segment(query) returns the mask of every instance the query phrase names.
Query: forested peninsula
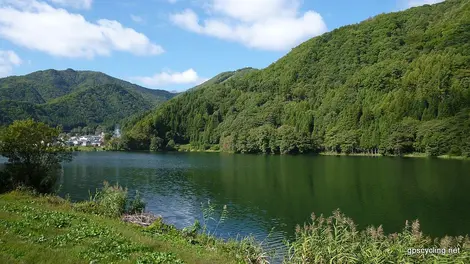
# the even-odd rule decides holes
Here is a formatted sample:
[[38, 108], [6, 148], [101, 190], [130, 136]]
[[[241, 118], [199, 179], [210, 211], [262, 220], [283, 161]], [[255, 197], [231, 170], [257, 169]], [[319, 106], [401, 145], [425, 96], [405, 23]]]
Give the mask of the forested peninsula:
[[223, 151], [242, 153], [279, 153], [284, 154], [328, 151], [339, 153], [362, 153], [400, 155], [418, 152], [432, 156], [445, 155], [470, 156], [470, 2], [463, 0], [449, 0], [439, 4], [418, 7], [399, 12], [379, 15], [357, 24], [342, 27], [305, 42], [268, 67], [262, 70], [246, 69], [221, 74], [208, 82], [175, 97], [126, 128], [127, 133], [123, 139], [123, 148], [133, 150], [160, 150], [180, 144], [191, 144], [192, 148], [207, 149], [216, 145]]

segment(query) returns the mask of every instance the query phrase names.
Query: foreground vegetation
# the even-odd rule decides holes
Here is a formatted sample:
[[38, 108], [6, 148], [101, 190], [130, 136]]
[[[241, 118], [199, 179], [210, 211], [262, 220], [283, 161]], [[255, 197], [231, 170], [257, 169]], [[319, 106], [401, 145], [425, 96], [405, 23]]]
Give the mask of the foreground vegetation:
[[[332, 216], [326, 218], [322, 216], [318, 217], [312, 214], [310, 222], [296, 228], [296, 239], [289, 244], [289, 251], [286, 262], [291, 263], [463, 263], [470, 263], [470, 236], [448, 237], [432, 239], [421, 232], [418, 219], [410, 225], [407, 220], [402, 232], [386, 235], [382, 226], [376, 227], [370, 227], [365, 230], [357, 230], [353, 221], [338, 211], [334, 211]], [[418, 251], [424, 249], [431, 250], [432, 252]]]
[[126, 205], [126, 192], [121, 188], [107, 185], [87, 202], [74, 203], [55, 196], [34, 194], [29, 191], [14, 191], [0, 196], [0, 263], [142, 263], [263, 263], [264, 257], [260, 251], [251, 240], [224, 242], [207, 235], [197, 233], [198, 227], [190, 228], [182, 231], [163, 223], [160, 218], [148, 227], [122, 222], [120, 218], [124, 208], [135, 208], [135, 200]]
[[178, 96], [167, 102], [133, 126], [124, 144], [129, 149], [149, 150], [153, 142], [158, 142], [158, 148], [164, 148], [170, 142], [204, 149], [213, 144], [219, 144], [222, 150], [244, 153], [295, 153], [316, 152], [363, 153], [401, 155], [417, 152], [433, 156], [445, 155], [464, 156], [470, 155], [470, 30], [470, 2], [466, 0], [450, 0], [431, 6], [427, 5], [400, 12], [379, 15], [361, 23], [340, 28], [310, 40], [295, 48], [287, 55], [263, 70], [246, 69], [243, 74], [235, 73], [224, 79], [224, 74], [201, 86]]
[[[128, 223], [122, 221], [140, 215], [146, 206], [137, 193], [131, 200], [126, 189], [105, 183], [103, 188], [90, 196], [88, 201], [73, 203], [68, 200], [52, 195], [40, 195], [28, 189], [21, 189], [0, 195], [0, 263], [269, 263], [269, 256], [253, 238], [238, 240], [223, 241], [214, 237], [215, 230], [208, 230], [206, 221], [217, 220], [217, 226], [225, 220], [228, 208], [224, 207], [219, 219], [213, 219], [214, 205], [203, 208], [203, 223], [196, 222], [193, 226], [180, 230], [165, 223], [158, 217], [151, 221]], [[382, 227], [370, 227], [365, 230], [357, 230], [353, 221], [336, 210], [329, 218], [312, 214], [310, 222], [296, 228], [296, 239], [287, 243], [287, 252], [276, 252], [286, 263], [470, 263], [470, 236], [448, 237], [432, 239], [421, 232], [418, 220], [406, 225], [402, 232], [386, 235]], [[416, 252], [422, 249], [433, 250], [432, 252]]]

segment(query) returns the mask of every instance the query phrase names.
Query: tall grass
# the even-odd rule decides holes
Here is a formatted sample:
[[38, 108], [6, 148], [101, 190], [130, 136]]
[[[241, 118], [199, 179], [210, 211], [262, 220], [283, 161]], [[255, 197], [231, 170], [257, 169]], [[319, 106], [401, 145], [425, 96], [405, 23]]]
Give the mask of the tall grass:
[[145, 203], [137, 191], [134, 199], [129, 199], [127, 188], [120, 187], [118, 184], [112, 185], [105, 181], [102, 188], [99, 191], [98, 188], [94, 194], [90, 192], [88, 201], [76, 203], [74, 205], [74, 210], [110, 217], [119, 217], [126, 213], [134, 214], [143, 212], [145, 208]]
[[[410, 225], [407, 221], [402, 232], [385, 235], [382, 226], [376, 227], [370, 227], [362, 231], [358, 231], [353, 221], [338, 210], [331, 216], [326, 218], [322, 216], [317, 217], [312, 213], [310, 222], [296, 228], [296, 238], [293, 242], [288, 243], [289, 251], [284, 262], [289, 263], [470, 263], [470, 240], [468, 236], [451, 237], [447, 236], [439, 239], [432, 239], [421, 232], [419, 221], [415, 221]], [[434, 249], [433, 253], [420, 252], [412, 251], [418, 249]], [[446, 254], [436, 253], [436, 249], [446, 249]], [[449, 253], [449, 249], [458, 249], [460, 253]]]
[[225, 241], [216, 237], [218, 228], [226, 222], [229, 218], [229, 211], [227, 205], [224, 205], [221, 210], [220, 214], [217, 213], [217, 206], [208, 200], [207, 203], [201, 203], [202, 219], [202, 224], [198, 221], [191, 227], [183, 229], [183, 234], [190, 238], [191, 241], [195, 243], [199, 243], [211, 248], [219, 248], [225, 251], [231, 255], [240, 263], [248, 263], [265, 264], [269, 263], [269, 255], [263, 248], [261, 243], [257, 241], [253, 236], [239, 237]]

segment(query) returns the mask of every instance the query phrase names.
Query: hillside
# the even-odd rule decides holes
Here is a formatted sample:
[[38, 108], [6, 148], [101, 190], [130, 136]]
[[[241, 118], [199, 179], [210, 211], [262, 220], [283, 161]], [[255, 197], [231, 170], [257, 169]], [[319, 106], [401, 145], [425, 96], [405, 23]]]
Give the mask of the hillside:
[[151, 142], [158, 142], [160, 137], [166, 143], [173, 139], [178, 144], [191, 143], [195, 147], [206, 148], [212, 144], [219, 144], [223, 150], [247, 153], [299, 153], [320, 151], [382, 153], [400, 155], [412, 152], [425, 152], [431, 155], [470, 155], [470, 0], [448, 0], [439, 4], [414, 8], [401, 12], [380, 15], [358, 24], [343, 27], [310, 40], [297, 47], [284, 57], [263, 70], [249, 72], [245, 75], [231, 78], [221, 83], [214, 82], [180, 95], [141, 119], [128, 134], [128, 148], [148, 149]]
[[235, 71], [230, 71], [221, 73], [205, 82], [191, 89], [197, 89], [216, 84], [220, 84], [224, 83], [232, 78], [242, 77], [243, 76], [251, 72], [257, 71], [256, 69], [247, 67], [247, 68], [240, 69]]
[[110, 126], [130, 116], [139, 114], [152, 108], [173, 97], [174, 94], [161, 90], [148, 89], [107, 75], [99, 72], [83, 71], [75, 71], [71, 69], [63, 71], [52, 70], [40, 71], [23, 76], [14, 76], [0, 79], [0, 114], [1, 112], [0, 124], [7, 124], [17, 119], [32, 118], [56, 125], [62, 125], [67, 129], [82, 126], [95, 126], [101, 124]]
[[[39, 103], [48, 102], [53, 99], [66, 95], [74, 91], [84, 88], [92, 87], [107, 84], [113, 84], [121, 86], [126, 89], [131, 89], [147, 97], [153, 102], [162, 102], [170, 99], [173, 95], [166, 91], [149, 89], [115, 78], [100, 72], [86, 71], [76, 71], [72, 69], [68, 69], [63, 71], [52, 70], [39, 71], [23, 76], [13, 76], [0, 79], [0, 100], [4, 100], [25, 101], [33, 103]], [[9, 93], [9, 97], [5, 91], [14, 91], [15, 93]]]

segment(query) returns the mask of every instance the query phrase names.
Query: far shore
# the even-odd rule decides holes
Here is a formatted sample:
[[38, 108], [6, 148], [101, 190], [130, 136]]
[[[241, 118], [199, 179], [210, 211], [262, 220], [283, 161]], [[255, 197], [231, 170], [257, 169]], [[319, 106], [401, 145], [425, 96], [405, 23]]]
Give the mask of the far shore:
[[434, 157], [430, 156], [425, 153], [413, 153], [405, 154], [401, 156], [395, 155], [385, 155], [381, 154], [363, 153], [349, 153], [351, 154], [332, 152], [320, 152], [319, 155], [326, 156], [353, 156], [374, 157], [394, 157], [415, 158], [432, 158], [445, 159], [466, 160], [470, 160], [470, 158], [469, 158], [462, 156], [442, 155]]
[[[432, 157], [424, 153], [413, 153], [405, 154], [401, 156], [395, 155], [385, 155], [378, 153], [353, 153], [345, 154], [347, 153], [327, 152], [320, 152], [315, 155], [326, 156], [342, 156], [365, 157], [391, 157], [414, 158], [435, 158], [442, 159], [465, 160], [470, 160], [470, 158], [462, 156], [445, 155], [441, 155], [436, 157]], [[202, 149], [192, 148], [188, 145], [181, 145], [177, 146], [176, 150], [166, 152], [172, 152], [211, 153], [225, 153], [234, 154], [234, 152], [223, 151], [217, 148], [213, 148], [205, 150]], [[76, 149], [73, 151], [83, 152], [106, 151], [114, 151], [112, 150], [108, 150], [104, 147], [85, 147], [82, 146], [78, 147], [71, 147]], [[299, 155], [305, 155], [303, 154], [296, 154]], [[257, 153], [263, 155], [263, 153]], [[265, 155], [270, 155], [269, 153]]]

